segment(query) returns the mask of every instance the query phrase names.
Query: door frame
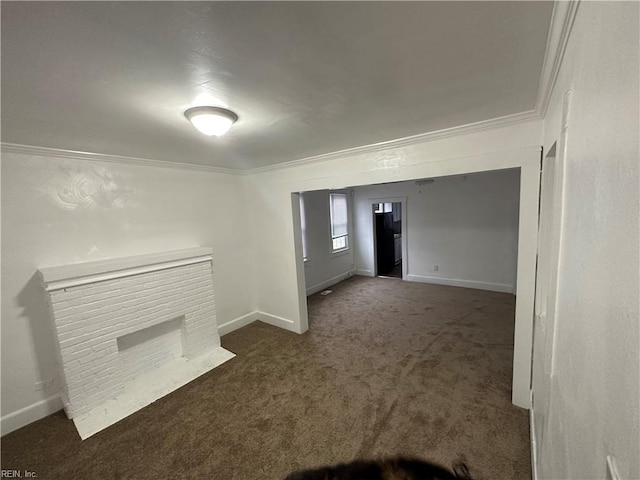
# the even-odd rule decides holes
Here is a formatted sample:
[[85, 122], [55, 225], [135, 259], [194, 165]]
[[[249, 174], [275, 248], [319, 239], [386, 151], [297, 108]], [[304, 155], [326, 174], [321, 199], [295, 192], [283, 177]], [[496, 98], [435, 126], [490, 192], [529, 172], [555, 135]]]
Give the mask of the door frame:
[[372, 208], [373, 204], [380, 203], [401, 203], [402, 241], [401, 240], [402, 251], [402, 279], [405, 280], [408, 274], [408, 258], [407, 235], [407, 196], [395, 196], [393, 197], [377, 197], [367, 198], [370, 210], [370, 215], [371, 219], [370, 224], [371, 242], [372, 246], [371, 250], [370, 263], [373, 266], [372, 271], [374, 277], [378, 277], [377, 255], [377, 251], [375, 215]]
[[[518, 251], [512, 383], [512, 404], [527, 409], [531, 407], [531, 378], [536, 262], [540, 173], [540, 153], [543, 147], [535, 144], [531, 146], [500, 150], [495, 152], [464, 155], [454, 154], [434, 160], [423, 160], [414, 164], [397, 167], [391, 171], [384, 169], [355, 170], [351, 173], [345, 173], [340, 162], [334, 175], [324, 175], [314, 178], [299, 175], [295, 178], [289, 178], [279, 186], [285, 190], [290, 206], [292, 192], [373, 185], [379, 183], [415, 180], [514, 168], [520, 169], [520, 194], [518, 240]], [[288, 264], [295, 264], [287, 291], [290, 310], [291, 319], [281, 323], [282, 327], [300, 333], [308, 331], [308, 317], [306, 301], [303, 260], [295, 253], [301, 251], [300, 240], [294, 233], [291, 243], [297, 245], [288, 251]], [[277, 307], [272, 303], [266, 303], [267, 307], [278, 311], [284, 311], [281, 300]], [[289, 220], [293, 231], [297, 230], [291, 214]], [[321, 172], [332, 172], [326, 164]], [[405, 206], [403, 216], [404, 220], [408, 210]], [[404, 238], [410, 230], [405, 228]], [[404, 248], [403, 255], [407, 253]]]
[[549, 405], [552, 379], [555, 375], [557, 324], [556, 319], [560, 270], [562, 262], [561, 250], [563, 239], [565, 176], [569, 123], [568, 119], [572, 93], [570, 89], [563, 94], [562, 116], [559, 135], [541, 160], [540, 178], [539, 219], [539, 226], [537, 244], [537, 267], [535, 281], [531, 387], [531, 407], [533, 414], [533, 430], [535, 441], [540, 445], [544, 436], [547, 425], [546, 413]]

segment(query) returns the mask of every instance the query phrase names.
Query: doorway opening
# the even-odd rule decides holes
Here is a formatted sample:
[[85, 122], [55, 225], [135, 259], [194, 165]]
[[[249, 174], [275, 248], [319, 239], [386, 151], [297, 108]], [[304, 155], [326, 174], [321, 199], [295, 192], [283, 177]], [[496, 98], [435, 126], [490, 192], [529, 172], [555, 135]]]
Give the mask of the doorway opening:
[[389, 278], [403, 278], [402, 231], [402, 202], [377, 202], [372, 204], [374, 226], [375, 226], [374, 232], [375, 268], [378, 277]]
[[[375, 204], [401, 202], [401, 231], [403, 280], [496, 291], [507, 293], [516, 293], [512, 382], [512, 400], [515, 405], [526, 408], [530, 407], [531, 364], [535, 263], [537, 244], [537, 225], [540, 176], [540, 151], [532, 151], [523, 159], [511, 159], [499, 168], [476, 170], [438, 175], [438, 188], [421, 188], [424, 177], [380, 184], [360, 185], [351, 188], [354, 227], [349, 250], [353, 254], [341, 252], [331, 258], [348, 261], [351, 269], [346, 275], [378, 277], [375, 231]], [[478, 194], [485, 188], [468, 181], [470, 175], [498, 172], [513, 170], [519, 187], [506, 198], [502, 188], [491, 188], [481, 202], [462, 202], [460, 195], [445, 188], [448, 182], [468, 182], [467, 194]], [[313, 258], [304, 263], [301, 236], [302, 228], [295, 228], [301, 214], [297, 195], [294, 204], [294, 233], [301, 333], [309, 329], [306, 297], [309, 293], [310, 277], [304, 273], [310, 269]], [[407, 219], [409, 201], [411, 201], [411, 228]], [[320, 226], [325, 231], [328, 221], [318, 218]], [[482, 217], [477, 210], [486, 207], [490, 212]], [[491, 252], [473, 256], [481, 247]], [[318, 268], [328, 267], [329, 262], [319, 261]], [[498, 247], [503, 247], [502, 254], [493, 255]], [[410, 246], [407, 240], [409, 233], [412, 237]], [[505, 252], [510, 258], [505, 263]], [[423, 228], [428, 223], [432, 228]]]

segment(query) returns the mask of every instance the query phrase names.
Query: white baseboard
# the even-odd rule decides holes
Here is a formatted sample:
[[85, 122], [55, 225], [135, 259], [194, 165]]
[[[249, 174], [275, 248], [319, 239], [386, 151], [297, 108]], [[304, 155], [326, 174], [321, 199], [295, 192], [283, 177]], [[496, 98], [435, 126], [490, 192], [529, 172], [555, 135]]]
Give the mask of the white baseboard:
[[531, 460], [532, 480], [538, 480], [537, 464], [537, 444], [535, 423], [535, 419], [533, 405], [533, 390], [531, 390], [530, 396], [531, 394], [530, 402], [531, 408], [529, 409], [530, 417], [530, 431], [531, 453]]
[[280, 328], [298, 333], [295, 328], [295, 324], [293, 320], [288, 319], [256, 310], [243, 316], [233, 319], [218, 326], [218, 331], [220, 336], [224, 335], [250, 324], [258, 320]]
[[357, 270], [349, 270], [320, 283], [307, 288], [306, 291], [306, 295], [309, 296], [314, 294], [343, 281], [352, 276]]
[[468, 280], [446, 278], [442, 277], [425, 276], [412, 274], [408, 274], [406, 278], [407, 281], [444, 285], [492, 291], [506, 293], [514, 293], [514, 289], [512, 285], [494, 283]]
[[257, 319], [265, 323], [290, 331], [297, 333], [301, 333], [296, 330], [294, 321], [289, 319], [265, 313], [266, 312], [257, 311], [256, 314]]
[[1, 435], [3, 436], [9, 433], [52, 414], [64, 408], [60, 395], [55, 395], [48, 398], [1, 417], [0, 424]]
[[240, 317], [233, 319], [218, 326], [218, 332], [220, 336], [222, 336], [252, 323], [257, 320], [257, 311], [254, 311]]
[[[1, 417], [0, 422], [0, 430], [2, 436], [14, 431], [54, 413], [64, 408], [63, 402], [60, 395], [57, 394], [48, 398]], [[257, 311], [254, 311], [240, 317], [233, 319], [218, 326], [218, 331], [220, 336], [224, 335], [249, 324], [257, 320], [297, 333], [294, 327], [294, 322], [291, 320]]]
[[373, 271], [368, 269], [357, 269], [355, 273], [357, 275], [364, 276], [373, 277]]

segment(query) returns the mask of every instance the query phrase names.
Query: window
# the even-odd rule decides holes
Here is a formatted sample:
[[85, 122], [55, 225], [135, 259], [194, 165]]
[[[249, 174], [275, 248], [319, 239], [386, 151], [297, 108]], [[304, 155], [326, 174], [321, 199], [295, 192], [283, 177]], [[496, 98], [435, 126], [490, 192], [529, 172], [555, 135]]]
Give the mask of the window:
[[306, 228], [306, 217], [304, 199], [304, 195], [301, 191], [299, 194], [300, 219], [301, 225], [302, 249], [303, 256], [303, 260], [308, 261], [307, 239]]
[[333, 253], [348, 249], [348, 219], [347, 196], [346, 194], [330, 194], [330, 211], [331, 225], [332, 247]]

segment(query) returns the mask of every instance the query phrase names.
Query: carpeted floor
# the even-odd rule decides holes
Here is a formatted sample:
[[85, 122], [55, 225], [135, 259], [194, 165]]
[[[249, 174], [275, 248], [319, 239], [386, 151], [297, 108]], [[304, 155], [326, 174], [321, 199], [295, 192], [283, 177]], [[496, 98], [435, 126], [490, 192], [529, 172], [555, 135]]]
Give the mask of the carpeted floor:
[[309, 297], [310, 330], [301, 336], [258, 322], [222, 337], [224, 347], [236, 353], [237, 357], [179, 390], [83, 442], [62, 411], [1, 438], [2, 469], [31, 470], [40, 479], [261, 479], [280, 479], [293, 469], [351, 460], [400, 454], [424, 457], [447, 465], [463, 454], [473, 474], [480, 479], [531, 479], [527, 412], [510, 404], [514, 299], [513, 295], [376, 278], [354, 277], [333, 287], [331, 295]]

